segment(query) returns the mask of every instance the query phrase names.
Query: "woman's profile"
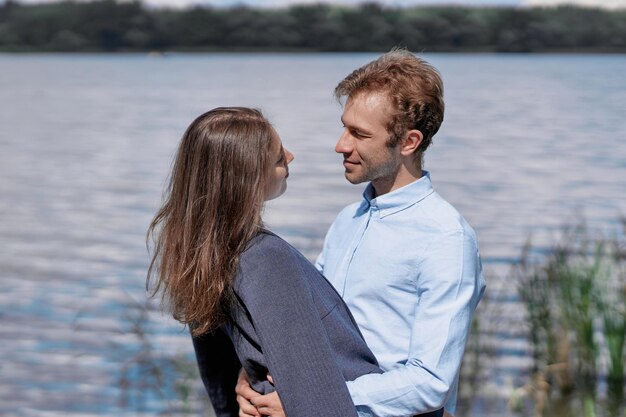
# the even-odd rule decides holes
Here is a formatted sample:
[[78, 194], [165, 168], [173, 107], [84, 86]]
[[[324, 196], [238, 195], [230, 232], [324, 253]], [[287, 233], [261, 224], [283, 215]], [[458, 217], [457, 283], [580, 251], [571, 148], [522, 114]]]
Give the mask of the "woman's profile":
[[[154, 251], [148, 274], [148, 283], [153, 282], [153, 293], [160, 291], [175, 318], [190, 327], [201, 376], [218, 417], [237, 416], [239, 410], [234, 391], [239, 369], [244, 368], [256, 392], [267, 393], [276, 389], [288, 417], [348, 417], [357, 415], [345, 382], [367, 373], [380, 372], [375, 358], [366, 345], [349, 311], [335, 290], [300, 253], [279, 237], [264, 228], [261, 216], [264, 202], [285, 192], [289, 164], [294, 156], [282, 146], [280, 138], [268, 120], [257, 110], [235, 107], [214, 109], [196, 118], [184, 133], [176, 155], [164, 201], [147, 231], [154, 241]], [[266, 380], [269, 372], [273, 378], [273, 384]]]

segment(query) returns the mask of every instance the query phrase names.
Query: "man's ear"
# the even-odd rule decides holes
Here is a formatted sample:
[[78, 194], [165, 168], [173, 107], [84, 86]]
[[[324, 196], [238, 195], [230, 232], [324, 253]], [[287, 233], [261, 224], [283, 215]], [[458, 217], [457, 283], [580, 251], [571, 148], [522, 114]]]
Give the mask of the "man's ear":
[[414, 154], [417, 149], [422, 142], [423, 138], [423, 135], [421, 131], [414, 129], [407, 132], [403, 143], [401, 147], [401, 154], [405, 156], [409, 155]]

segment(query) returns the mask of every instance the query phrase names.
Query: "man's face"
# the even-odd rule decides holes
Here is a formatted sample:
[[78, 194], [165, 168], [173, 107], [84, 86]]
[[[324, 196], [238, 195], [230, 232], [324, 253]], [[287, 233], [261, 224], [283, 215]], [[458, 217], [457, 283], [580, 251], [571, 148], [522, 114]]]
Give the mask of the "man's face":
[[386, 124], [390, 119], [390, 101], [384, 93], [358, 93], [347, 100], [341, 120], [344, 126], [344, 130], [335, 148], [336, 153], [342, 153], [344, 158], [345, 177], [349, 182], [356, 184], [367, 181], [372, 181], [375, 188], [379, 189], [378, 185], [393, 184], [401, 163], [399, 147], [391, 148], [387, 146], [390, 135], [386, 128]]

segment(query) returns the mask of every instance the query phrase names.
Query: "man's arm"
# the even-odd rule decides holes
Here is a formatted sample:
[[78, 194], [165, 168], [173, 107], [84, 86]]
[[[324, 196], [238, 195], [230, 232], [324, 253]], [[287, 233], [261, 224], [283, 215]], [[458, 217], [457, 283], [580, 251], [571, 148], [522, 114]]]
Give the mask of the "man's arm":
[[449, 398], [450, 390], [456, 384], [474, 310], [484, 291], [484, 286], [479, 255], [474, 235], [460, 231], [443, 235], [432, 243], [417, 272], [418, 299], [416, 303], [416, 313], [413, 325], [408, 362], [403, 365], [381, 374], [364, 375], [347, 384], [360, 416], [396, 417], [409, 416], [442, 408]]
[[201, 377], [206, 389], [217, 417], [238, 417], [238, 405], [236, 401], [234, 390], [239, 370], [241, 367], [233, 346], [229, 338], [220, 328], [213, 332], [197, 337], [192, 338]]
[[[241, 408], [239, 417], [260, 417], [264, 415], [284, 417], [284, 411], [279, 398], [276, 392], [264, 395], [260, 395], [254, 391], [251, 387], [244, 370], [242, 371], [239, 378], [236, 389], [237, 394], [237, 400]], [[455, 417], [444, 409], [443, 417]]]

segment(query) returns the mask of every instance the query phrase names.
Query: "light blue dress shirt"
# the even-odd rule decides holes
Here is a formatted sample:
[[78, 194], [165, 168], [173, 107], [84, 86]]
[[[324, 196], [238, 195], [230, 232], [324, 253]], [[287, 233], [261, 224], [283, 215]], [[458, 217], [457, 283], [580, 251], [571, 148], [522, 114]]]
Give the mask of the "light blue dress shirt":
[[434, 191], [428, 173], [424, 171], [421, 178], [401, 188], [375, 198], [373, 186], [369, 184], [364, 192], [364, 200], [343, 209], [327, 233], [323, 249], [315, 265], [335, 287], [349, 307], [366, 341], [385, 373], [364, 375], [347, 384], [360, 416], [396, 417], [409, 416], [445, 407], [451, 413], [455, 412], [460, 366], [474, 311], [485, 289], [476, 237], [472, 228], [455, 209]]

